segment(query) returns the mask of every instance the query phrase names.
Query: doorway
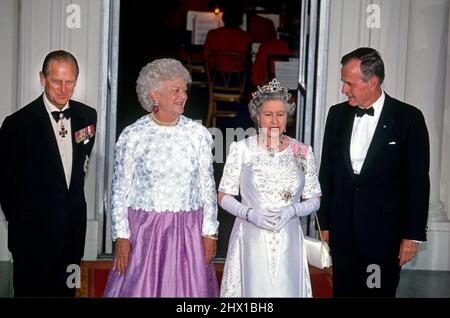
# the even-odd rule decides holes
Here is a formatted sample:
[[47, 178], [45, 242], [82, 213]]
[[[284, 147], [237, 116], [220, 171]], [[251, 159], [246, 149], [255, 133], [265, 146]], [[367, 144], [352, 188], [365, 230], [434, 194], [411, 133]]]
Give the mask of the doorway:
[[[109, 203], [114, 144], [123, 129], [147, 113], [141, 107], [137, 99], [135, 88], [140, 69], [149, 62], [157, 58], [168, 57], [180, 59], [180, 47], [192, 38], [186, 30], [186, 2], [197, 7], [193, 9], [211, 10], [221, 2], [200, 0], [180, 1], [170, 0], [159, 2], [132, 0], [128, 1], [112, 0], [110, 8], [110, 60], [108, 96], [109, 120], [107, 129], [111, 138], [106, 146], [105, 161], [106, 168], [102, 179], [104, 191], [102, 221], [100, 254], [107, 256], [113, 252], [113, 242], [111, 241]], [[317, 78], [318, 68], [324, 61], [322, 46], [326, 44], [327, 12], [329, 0], [295, 0], [263, 1], [245, 1], [257, 5], [265, 5], [282, 17], [284, 25], [279, 31], [284, 32], [292, 39], [290, 45], [299, 61], [297, 99], [298, 109], [291, 135], [306, 143], [314, 145], [314, 126], [315, 102], [320, 94], [321, 85]], [[206, 112], [208, 101], [208, 92], [205, 86], [200, 85], [191, 87], [185, 115], [195, 120], [206, 121]], [[216, 258], [223, 260], [226, 256], [229, 237], [235, 217], [219, 209], [218, 218], [220, 223], [218, 247]], [[222, 173], [223, 163], [216, 163], [214, 167], [217, 188]]]

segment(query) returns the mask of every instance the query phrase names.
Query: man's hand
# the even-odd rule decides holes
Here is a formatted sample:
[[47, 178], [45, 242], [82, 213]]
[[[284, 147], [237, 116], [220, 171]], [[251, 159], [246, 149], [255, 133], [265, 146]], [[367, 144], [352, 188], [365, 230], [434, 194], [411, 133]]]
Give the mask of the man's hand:
[[399, 264], [401, 266], [402, 266], [408, 262], [416, 256], [418, 249], [418, 243], [408, 239], [402, 239], [402, 241], [400, 245], [400, 249], [398, 258], [400, 259]]
[[205, 258], [206, 264], [212, 263], [211, 262], [214, 257], [215, 257], [217, 249], [217, 240], [206, 237], [202, 237], [203, 245], [205, 254]]
[[119, 275], [124, 275], [126, 271], [128, 264], [129, 257], [131, 252], [131, 244], [130, 240], [121, 238], [117, 238], [115, 242], [115, 255], [113, 263], [113, 270], [117, 269], [119, 273]]

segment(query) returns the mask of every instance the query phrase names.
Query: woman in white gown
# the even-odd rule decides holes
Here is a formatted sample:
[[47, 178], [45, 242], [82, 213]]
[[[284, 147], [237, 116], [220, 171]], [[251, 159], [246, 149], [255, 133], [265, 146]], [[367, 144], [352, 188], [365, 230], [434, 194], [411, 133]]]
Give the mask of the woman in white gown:
[[[275, 79], [267, 85], [258, 88], [249, 105], [251, 117], [258, 125], [259, 134], [231, 144], [219, 189], [219, 202], [223, 209], [236, 216], [230, 239], [220, 292], [222, 297], [312, 297], [309, 272], [303, 246], [303, 234], [300, 224], [300, 217], [314, 212], [319, 208], [321, 191], [315, 168], [313, 153], [311, 148], [284, 134], [288, 117], [294, 113], [295, 105], [286, 89]], [[243, 199], [240, 203], [235, 197], [240, 194]]]

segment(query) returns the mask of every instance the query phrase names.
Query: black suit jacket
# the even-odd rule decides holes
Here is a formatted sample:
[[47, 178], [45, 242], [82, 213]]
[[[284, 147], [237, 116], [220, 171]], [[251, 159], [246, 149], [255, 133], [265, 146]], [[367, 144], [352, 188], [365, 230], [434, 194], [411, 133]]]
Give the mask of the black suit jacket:
[[388, 260], [398, 256], [401, 238], [425, 241], [430, 188], [429, 177], [429, 138], [423, 115], [417, 108], [392, 98], [386, 94], [385, 102], [371, 143], [359, 176], [353, 173], [350, 158], [350, 143], [354, 118], [354, 109], [346, 102], [330, 107], [325, 130], [319, 178], [323, 194], [320, 209], [318, 213], [322, 228], [330, 230], [330, 243], [333, 255], [337, 257], [349, 251], [356, 251], [367, 258], [375, 261]]
[[8, 247], [14, 256], [43, 256], [50, 259], [58, 257], [69, 238], [74, 257], [81, 259], [83, 255], [86, 229], [86, 204], [84, 192], [85, 160], [90, 155], [94, 142], [94, 137], [76, 143], [74, 133], [88, 126], [96, 124], [96, 110], [76, 101], [70, 101], [73, 156], [70, 186], [67, 185], [55, 135], [42, 96], [35, 100], [10, 116], [6, 117], [0, 130], [0, 145], [2, 152], [0, 159], [0, 204], [8, 222]]

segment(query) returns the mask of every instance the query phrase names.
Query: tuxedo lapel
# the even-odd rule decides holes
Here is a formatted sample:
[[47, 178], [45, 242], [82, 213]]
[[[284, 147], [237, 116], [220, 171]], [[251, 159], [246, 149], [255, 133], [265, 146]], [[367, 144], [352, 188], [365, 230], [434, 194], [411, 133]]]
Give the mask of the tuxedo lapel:
[[345, 163], [345, 165], [353, 179], [355, 179], [350, 157], [350, 145], [353, 126], [355, 116], [353, 111], [352, 106], [346, 105], [345, 113], [343, 117], [342, 130], [342, 151]]
[[395, 105], [392, 104], [392, 99], [386, 94], [384, 105], [376, 128], [370, 145], [360, 173], [362, 175], [367, 172], [367, 170], [381, 148], [386, 141], [395, 123]]
[[86, 122], [84, 118], [80, 115], [79, 110], [75, 105], [70, 105], [71, 111], [71, 125], [72, 147], [73, 151], [72, 152], [72, 161], [71, 182], [71, 186], [76, 178], [75, 174], [78, 172], [77, 168], [84, 165], [85, 156], [85, 152], [83, 150], [83, 142], [78, 143], [76, 142], [75, 133], [76, 132], [86, 127]]
[[63, 165], [59, 151], [55, 134], [47, 111], [44, 104], [43, 99], [43, 95], [37, 100], [37, 104], [35, 110], [35, 115], [37, 118], [36, 124], [37, 126], [35, 130], [36, 136], [32, 136], [32, 138], [38, 138], [42, 143], [44, 148], [43, 151], [48, 154], [49, 159], [54, 162], [52, 166], [55, 166], [56, 173], [63, 184], [67, 187]]

